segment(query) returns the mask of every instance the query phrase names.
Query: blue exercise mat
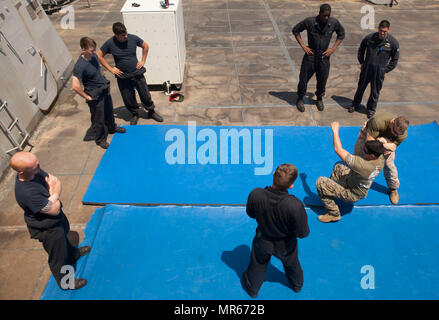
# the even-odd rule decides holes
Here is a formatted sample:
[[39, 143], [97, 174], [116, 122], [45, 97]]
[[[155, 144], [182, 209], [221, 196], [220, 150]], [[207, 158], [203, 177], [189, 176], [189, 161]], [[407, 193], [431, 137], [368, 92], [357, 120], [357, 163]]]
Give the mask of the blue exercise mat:
[[[52, 276], [42, 295], [41, 299], [91, 299], [218, 300], [250, 299], [240, 286], [240, 277], [248, 264], [252, 240], [255, 232], [256, 222], [247, 216], [244, 207], [161, 206], [147, 207], [109, 205], [96, 211], [87, 225], [82, 245], [91, 245], [92, 249], [89, 255], [80, 259], [77, 266], [77, 277], [84, 277], [89, 281], [86, 287], [73, 291], [60, 290]], [[258, 298], [267, 300], [316, 299], [439, 299], [439, 238], [436, 233], [439, 228], [439, 206], [422, 206], [384, 207], [355, 207], [337, 223], [325, 224], [319, 222], [315, 211], [307, 208], [310, 236], [298, 241], [300, 262], [304, 271], [304, 287], [300, 293], [295, 293], [287, 287], [287, 280], [279, 260], [272, 258]]]
[[[300, 175], [291, 192], [310, 206], [318, 206], [322, 205], [316, 191], [315, 182], [319, 176], [330, 176], [334, 165], [339, 159], [333, 150], [332, 130], [328, 127], [222, 127], [156, 125], [126, 126], [127, 133], [115, 135], [110, 146], [106, 151], [83, 198], [85, 204], [163, 204], [214, 205], [244, 205], [251, 190], [256, 187], [263, 187], [272, 184], [272, 173], [281, 163], [292, 163], [298, 168]], [[399, 190], [400, 204], [430, 204], [439, 202], [438, 182], [439, 154], [439, 127], [436, 122], [428, 125], [410, 126], [408, 130], [408, 137], [397, 150], [396, 159], [401, 185]], [[387, 186], [382, 172], [372, 186], [367, 197], [356, 205], [375, 205], [390, 204], [387, 193]], [[340, 132], [341, 140], [344, 148], [352, 153], [360, 127], [341, 127]]]

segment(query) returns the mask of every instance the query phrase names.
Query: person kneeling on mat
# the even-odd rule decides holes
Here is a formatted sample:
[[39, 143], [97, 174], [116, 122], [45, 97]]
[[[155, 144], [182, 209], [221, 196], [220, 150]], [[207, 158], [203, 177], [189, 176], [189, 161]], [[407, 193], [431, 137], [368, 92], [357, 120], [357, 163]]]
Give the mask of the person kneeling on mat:
[[309, 230], [306, 211], [302, 202], [287, 191], [292, 188], [298, 174], [297, 168], [291, 164], [281, 164], [273, 174], [273, 185], [264, 189], [256, 188], [249, 194], [246, 211], [249, 216], [257, 221], [258, 225], [253, 242], [249, 266], [242, 276], [241, 283], [245, 291], [252, 297], [256, 297], [264, 280], [266, 269], [272, 255], [276, 257], [282, 261], [287, 278], [292, 290], [296, 292], [300, 291], [303, 285], [303, 271], [298, 259], [297, 237], [302, 238], [308, 236]]
[[61, 188], [61, 183], [58, 178], [41, 170], [38, 158], [33, 153], [21, 151], [13, 155], [10, 161], [11, 167], [17, 172], [15, 186], [15, 194], [16, 200], [19, 205], [24, 211], [24, 219], [31, 237], [40, 241], [48, 255], [48, 263], [53, 276], [60, 288], [65, 290], [70, 289], [78, 289], [84, 287], [87, 283], [86, 279], [71, 278], [71, 281], [63, 281], [65, 276], [70, 280], [69, 272], [63, 272], [63, 268], [70, 266], [73, 270], [77, 260], [91, 251], [90, 245], [79, 248], [74, 247], [68, 240], [67, 235], [70, 229], [69, 222], [62, 209], [62, 204], [60, 200]]
[[340, 210], [334, 199], [339, 199], [347, 202], [354, 203], [366, 197], [369, 189], [373, 181], [383, 169], [385, 161], [383, 155], [386, 150], [381, 142], [377, 140], [371, 141], [367, 141], [364, 145], [364, 158], [351, 154], [343, 149], [339, 136], [339, 123], [334, 121], [331, 125], [333, 133], [333, 143], [335, 152], [345, 164], [337, 163], [334, 168], [330, 178], [324, 177], [319, 177], [316, 182], [316, 187], [320, 198], [326, 209], [326, 214], [318, 216], [318, 220], [325, 223], [339, 221], [341, 218]]

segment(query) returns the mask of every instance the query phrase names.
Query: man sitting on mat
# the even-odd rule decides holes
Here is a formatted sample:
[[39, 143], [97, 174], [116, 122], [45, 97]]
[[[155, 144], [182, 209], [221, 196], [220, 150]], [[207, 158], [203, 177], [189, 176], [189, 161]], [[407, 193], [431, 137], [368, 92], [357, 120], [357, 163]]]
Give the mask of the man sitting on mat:
[[386, 150], [381, 142], [376, 140], [372, 141], [367, 141], [364, 145], [364, 158], [353, 155], [343, 149], [339, 136], [339, 123], [334, 121], [331, 125], [333, 133], [333, 143], [335, 152], [345, 164], [337, 163], [334, 168], [330, 178], [324, 177], [319, 177], [316, 183], [318, 194], [326, 209], [326, 214], [318, 216], [318, 220], [325, 223], [339, 221], [341, 217], [339, 208], [335, 201], [337, 199], [352, 203], [356, 202], [366, 197], [369, 189], [374, 179], [382, 170], [384, 166], [384, 158], [383, 154]]
[[273, 175], [273, 185], [264, 189], [256, 188], [249, 194], [246, 210], [248, 215], [257, 221], [258, 225], [253, 242], [249, 266], [242, 276], [242, 286], [251, 297], [255, 298], [264, 280], [266, 269], [272, 254], [282, 261], [287, 278], [293, 291], [299, 292], [303, 285], [303, 271], [298, 259], [297, 237], [302, 238], [308, 236], [309, 230], [306, 211], [302, 202], [294, 196], [288, 193], [298, 175], [298, 169], [293, 164], [283, 164], [277, 168]]

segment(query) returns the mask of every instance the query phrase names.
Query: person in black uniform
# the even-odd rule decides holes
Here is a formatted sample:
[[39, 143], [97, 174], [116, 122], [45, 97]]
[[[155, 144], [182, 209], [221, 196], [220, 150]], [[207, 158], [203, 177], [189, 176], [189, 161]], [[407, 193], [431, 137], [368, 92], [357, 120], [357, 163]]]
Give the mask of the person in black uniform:
[[273, 185], [264, 189], [256, 188], [249, 194], [246, 211], [249, 216], [257, 221], [258, 225], [253, 242], [249, 266], [243, 274], [241, 281], [244, 289], [252, 298], [256, 297], [264, 280], [266, 269], [272, 255], [278, 258], [282, 261], [288, 281], [293, 291], [299, 292], [303, 285], [303, 271], [298, 259], [297, 237], [302, 238], [308, 236], [309, 230], [306, 211], [302, 202], [294, 196], [288, 193], [298, 175], [298, 169], [292, 164], [281, 164], [273, 174]]
[[[149, 49], [147, 43], [137, 36], [132, 34], [128, 34], [125, 25], [119, 22], [115, 22], [112, 27], [114, 36], [106, 41], [97, 53], [99, 61], [105, 68], [115, 75], [121, 95], [125, 105], [132, 116], [130, 120], [130, 125], [136, 125], [139, 117], [139, 107], [136, 100], [135, 91], [136, 89], [143, 106], [148, 112], [148, 116], [158, 122], [163, 122], [163, 118], [155, 111], [155, 106], [152, 100], [144, 74], [146, 70], [144, 66]], [[105, 61], [104, 56], [109, 53], [113, 55], [116, 67], [112, 67]], [[142, 58], [139, 62], [136, 55], [137, 47], [142, 47]]]
[[381, 88], [386, 74], [394, 69], [397, 65], [399, 57], [399, 42], [389, 33], [390, 25], [390, 21], [384, 20], [379, 23], [378, 32], [372, 33], [366, 36], [362, 41], [358, 50], [358, 60], [361, 66], [361, 71], [357, 88], [352, 105], [347, 110], [352, 113], [359, 107], [366, 87], [370, 82], [370, 95], [367, 104], [367, 117], [370, 118], [375, 114]]
[[[72, 89], [85, 98], [90, 110], [91, 116], [91, 127], [88, 129], [85, 140], [90, 140], [94, 139], [97, 145], [101, 146], [102, 148], [107, 149], [109, 145], [107, 141], [107, 131], [105, 127], [106, 125], [109, 133], [125, 133], [126, 129], [116, 125], [113, 112], [113, 104], [110, 92], [110, 82], [101, 74], [99, 64], [96, 55], [96, 43], [92, 38], [84, 37], [80, 39], [81, 54], [74, 67], [72, 79]], [[83, 90], [81, 86], [81, 80], [84, 86]]]
[[[317, 97], [317, 107], [319, 111], [324, 111], [323, 97], [325, 93], [326, 83], [329, 75], [330, 65], [330, 57], [335, 51], [345, 37], [345, 32], [343, 27], [337, 19], [330, 17], [331, 13], [331, 8], [329, 4], [324, 4], [320, 6], [319, 16], [315, 17], [310, 17], [298, 23], [292, 30], [292, 32], [298, 42], [305, 52], [301, 66], [298, 88], [296, 105], [299, 111], [305, 112], [303, 97], [306, 93], [308, 83], [311, 77], [316, 73], [317, 85], [317, 89], [315, 93]], [[299, 33], [307, 29], [308, 46], [305, 45]], [[329, 48], [330, 41], [334, 32], [336, 32], [337, 37], [333, 47]]]
[[24, 219], [27, 225], [31, 238], [39, 240], [48, 254], [48, 261], [50, 269], [56, 281], [61, 289], [78, 289], [85, 286], [88, 282], [84, 279], [75, 278], [73, 286], [69, 283], [67, 288], [62, 286], [62, 278], [66, 275], [61, 272], [62, 267], [69, 265], [73, 267], [79, 258], [89, 253], [91, 249], [89, 246], [77, 248], [70, 244], [67, 235], [70, 229], [69, 223], [62, 209], [62, 204], [59, 199], [61, 191], [61, 183], [56, 177], [41, 170], [39, 160], [34, 154], [22, 151], [13, 155], [10, 161], [10, 165], [17, 173], [15, 187], [15, 194], [16, 200], [19, 205], [24, 211]]

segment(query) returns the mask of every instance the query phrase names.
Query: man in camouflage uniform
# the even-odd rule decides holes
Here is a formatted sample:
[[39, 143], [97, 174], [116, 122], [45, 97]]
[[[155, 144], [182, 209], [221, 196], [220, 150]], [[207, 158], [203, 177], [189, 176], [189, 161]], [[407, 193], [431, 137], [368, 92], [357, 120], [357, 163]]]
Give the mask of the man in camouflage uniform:
[[337, 199], [352, 203], [356, 202], [363, 198], [365, 198], [372, 183], [376, 176], [380, 173], [384, 166], [384, 158], [383, 154], [385, 150], [380, 141], [369, 141], [365, 143], [364, 148], [365, 158], [353, 155], [343, 149], [339, 136], [339, 122], [333, 122], [332, 125], [334, 150], [340, 158], [345, 164], [336, 163], [330, 178], [324, 177], [319, 177], [316, 183], [318, 194], [327, 211], [326, 214], [318, 216], [319, 221], [326, 223], [340, 220], [341, 216], [339, 208], [335, 201]]
[[359, 133], [354, 150], [354, 155], [364, 157], [364, 145], [366, 141], [370, 141], [377, 140], [383, 143], [383, 145], [386, 150], [384, 154], [385, 161], [384, 174], [387, 184], [389, 197], [392, 204], [396, 205], [399, 200], [399, 196], [397, 190], [400, 186], [400, 182], [398, 178], [398, 172], [394, 162], [395, 160], [395, 149], [407, 138], [407, 131], [409, 124], [409, 120], [402, 116], [398, 117], [388, 112], [379, 112], [367, 121], [365, 123]]

